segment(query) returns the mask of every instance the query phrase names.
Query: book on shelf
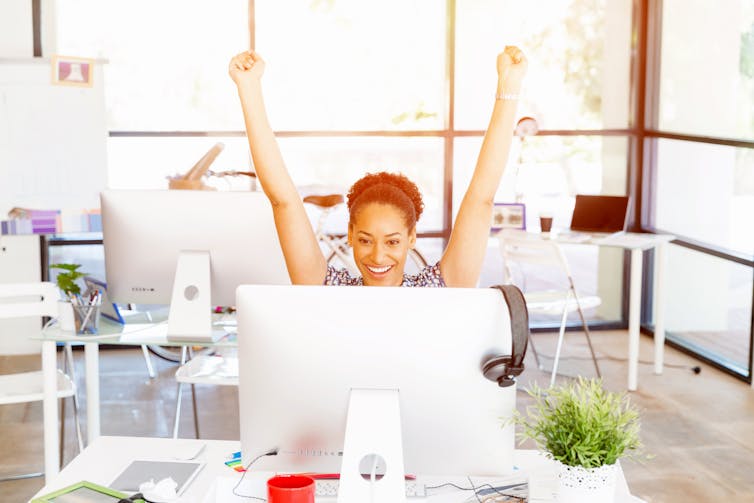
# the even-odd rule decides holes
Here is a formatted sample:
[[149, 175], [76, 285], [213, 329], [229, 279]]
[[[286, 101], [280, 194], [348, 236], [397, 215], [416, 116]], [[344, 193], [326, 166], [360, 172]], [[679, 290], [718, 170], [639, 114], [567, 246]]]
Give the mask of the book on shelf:
[[5, 235], [32, 234], [81, 233], [88, 232], [102, 232], [101, 214], [99, 209], [70, 209], [44, 210], [20, 208], [13, 208], [8, 215], [9, 219], [0, 221], [0, 234]]

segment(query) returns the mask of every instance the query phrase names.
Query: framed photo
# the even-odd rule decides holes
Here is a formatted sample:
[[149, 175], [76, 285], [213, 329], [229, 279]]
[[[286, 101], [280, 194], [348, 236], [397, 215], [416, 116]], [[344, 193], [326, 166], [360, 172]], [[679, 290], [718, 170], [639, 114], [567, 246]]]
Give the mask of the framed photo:
[[64, 85], [80, 87], [92, 87], [93, 81], [94, 59], [55, 55], [52, 58], [52, 83], [55, 85]]
[[491, 231], [495, 232], [504, 229], [515, 229], [526, 230], [526, 225], [525, 204], [521, 203], [494, 203], [491, 227]]

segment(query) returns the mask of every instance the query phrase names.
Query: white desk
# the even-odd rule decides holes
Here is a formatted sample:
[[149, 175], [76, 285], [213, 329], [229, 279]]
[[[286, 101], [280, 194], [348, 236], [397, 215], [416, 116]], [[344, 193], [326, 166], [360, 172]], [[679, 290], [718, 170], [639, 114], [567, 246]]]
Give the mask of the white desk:
[[[654, 335], [654, 374], [661, 374], [663, 370], [665, 331], [664, 327], [665, 309], [665, 267], [668, 243], [676, 238], [672, 235], [660, 234], [626, 233], [602, 239], [571, 240], [559, 238], [558, 234], [553, 232], [551, 238], [562, 244], [579, 244], [621, 248], [631, 252], [630, 265], [628, 327], [628, 367], [627, 390], [636, 391], [638, 383], [639, 344], [641, 323], [642, 287], [642, 252], [651, 249], [655, 251], [653, 277], [654, 289], [653, 306], [655, 328]], [[513, 231], [518, 235], [526, 235], [527, 239], [547, 239], [536, 233]]]
[[166, 337], [167, 323], [121, 325], [101, 318], [99, 336], [78, 336], [69, 331], [63, 331], [56, 325], [47, 328], [36, 338], [42, 342], [42, 365], [44, 385], [43, 412], [44, 434], [45, 471], [46, 483], [59, 472], [59, 451], [58, 410], [56, 394], [57, 384], [57, 369], [56, 346], [57, 342], [69, 342], [84, 343], [85, 353], [85, 372], [87, 407], [87, 443], [90, 444], [100, 436], [99, 348], [99, 344], [126, 345], [139, 346], [143, 344], [153, 344], [167, 346], [177, 346], [188, 345], [220, 347], [237, 347], [236, 337], [226, 337], [214, 343], [183, 343], [167, 342]]
[[[104, 437], [99, 438], [90, 445], [55, 477], [50, 478], [35, 497], [43, 495], [83, 480], [108, 486], [133, 459], [171, 460], [171, 453], [182, 446], [205, 444], [205, 448], [196, 459], [206, 464], [184, 493], [183, 503], [197, 502], [208, 503], [219, 500], [206, 496], [218, 477], [239, 479], [241, 475], [224, 465], [227, 456], [241, 449], [238, 441], [227, 441], [124, 437]], [[514, 465], [531, 476], [530, 485], [542, 484], [536, 491], [549, 493], [548, 489], [553, 486], [556, 475], [554, 463], [533, 450], [515, 450]], [[619, 469], [616, 486], [616, 503], [639, 503], [643, 501], [630, 495], [623, 473]], [[446, 492], [421, 501], [461, 502], [466, 500], [471, 494], [459, 491], [456, 498]], [[249, 501], [236, 498], [231, 495], [222, 501]], [[318, 498], [317, 501], [334, 501], [333, 498]], [[440, 477], [438, 481], [448, 481], [449, 477]], [[544, 503], [553, 499], [532, 500]], [[459, 482], [466, 484], [468, 479], [460, 478]]]

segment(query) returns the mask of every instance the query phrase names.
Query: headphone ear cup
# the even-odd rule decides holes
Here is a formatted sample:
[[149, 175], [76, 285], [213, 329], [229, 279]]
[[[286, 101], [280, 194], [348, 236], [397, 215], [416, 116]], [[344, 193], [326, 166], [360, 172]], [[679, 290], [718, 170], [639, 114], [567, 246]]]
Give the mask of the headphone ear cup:
[[493, 382], [497, 382], [500, 387], [507, 387], [515, 384], [516, 377], [524, 371], [524, 361], [529, 335], [528, 312], [523, 294], [515, 285], [496, 285], [492, 287], [501, 291], [510, 316], [511, 324], [511, 354], [494, 356], [487, 360], [482, 366], [482, 372], [485, 377]]
[[511, 382], [508, 384], [503, 384], [500, 380], [508, 376], [508, 366], [511, 361], [511, 356], [494, 356], [485, 362], [482, 366], [482, 372], [484, 377], [503, 386], [507, 386], [513, 383]]

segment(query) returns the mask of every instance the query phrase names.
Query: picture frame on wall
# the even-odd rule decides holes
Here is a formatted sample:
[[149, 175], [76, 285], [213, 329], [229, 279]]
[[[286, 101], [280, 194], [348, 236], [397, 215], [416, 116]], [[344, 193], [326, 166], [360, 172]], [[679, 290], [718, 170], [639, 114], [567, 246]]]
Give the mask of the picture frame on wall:
[[53, 55], [51, 60], [52, 78], [53, 85], [59, 85], [79, 87], [92, 87], [93, 81], [94, 60], [87, 58], [73, 57], [57, 55]]
[[494, 203], [491, 225], [491, 232], [496, 232], [505, 229], [511, 229], [526, 230], [526, 211], [525, 204], [521, 203], [498, 203]]

